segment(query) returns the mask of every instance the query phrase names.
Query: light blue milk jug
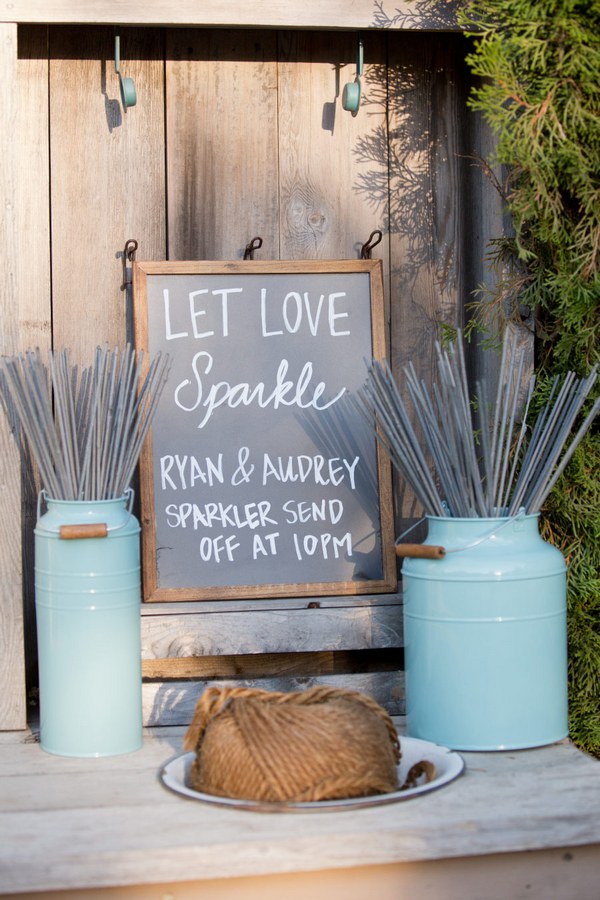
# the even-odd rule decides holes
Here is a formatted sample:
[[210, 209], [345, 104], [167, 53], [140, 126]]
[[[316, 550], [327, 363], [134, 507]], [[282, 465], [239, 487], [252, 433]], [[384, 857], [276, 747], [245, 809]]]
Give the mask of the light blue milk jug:
[[408, 734], [456, 749], [485, 751], [524, 748], [544, 745], [563, 739], [568, 733], [566, 598], [566, 565], [562, 554], [539, 536], [538, 516], [521, 514], [512, 518], [474, 518], [470, 519], [427, 517], [429, 529], [425, 544], [443, 547], [446, 552], [440, 559], [407, 558], [403, 564], [406, 697]]
[[127, 497], [99, 501], [65, 501], [46, 498], [47, 513], [38, 517], [35, 533], [35, 587], [40, 693], [40, 740], [43, 750], [63, 756], [88, 757], [110, 756], [135, 751], [142, 746], [140, 611], [141, 592], [140, 583], [139, 522], [131, 512], [132, 491]]

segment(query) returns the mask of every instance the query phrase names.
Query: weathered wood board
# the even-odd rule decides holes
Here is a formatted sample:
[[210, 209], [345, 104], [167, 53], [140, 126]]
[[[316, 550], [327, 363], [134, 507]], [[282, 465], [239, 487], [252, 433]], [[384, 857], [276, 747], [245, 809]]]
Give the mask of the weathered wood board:
[[[48, 132], [47, 96], [48, 86], [47, 28], [38, 26], [18, 31], [14, 26], [3, 26], [1, 82], [3, 89], [1, 141], [3, 213], [0, 224], [2, 235], [0, 243], [3, 310], [0, 319], [0, 353], [15, 353], [30, 347], [48, 348], [51, 339], [50, 270]], [[0, 727], [25, 727], [26, 717], [24, 647], [28, 650], [26, 662], [30, 681], [35, 677], [35, 620], [33, 610], [33, 560], [31, 535], [35, 518], [37, 486], [35, 471], [28, 456], [19, 452], [14, 436], [8, 433], [8, 422], [0, 420], [1, 516], [0, 554], [2, 575], [1, 634], [0, 668], [4, 687], [0, 701]], [[15, 139], [20, 135], [27, 135], [25, 140]]]
[[[20, 172], [27, 171], [27, 178], [18, 178], [17, 235], [18, 244], [16, 288], [19, 312], [19, 350], [37, 347], [44, 353], [51, 345], [51, 315], [50, 218], [48, 204], [50, 185], [49, 157], [48, 76], [48, 29], [44, 25], [19, 29], [17, 69], [19, 97], [18, 120], [20, 133], [27, 134], [29, 139], [18, 144]], [[28, 684], [35, 684], [37, 670], [34, 595], [33, 549], [31, 537], [37, 514], [37, 496], [40, 486], [36, 466], [24, 455], [22, 459], [22, 557], [24, 590], [23, 599], [26, 657], [26, 679]]]
[[50, 106], [51, 114], [53, 342], [55, 347], [69, 347], [73, 360], [89, 365], [96, 346], [105, 342], [112, 346], [131, 339], [127, 318], [127, 294], [122, 290], [122, 254], [126, 241], [132, 237], [142, 244], [147, 258], [161, 257], [166, 252], [164, 115], [162, 39], [158, 32], [130, 30], [121, 42], [121, 53], [132, 56], [127, 68], [128, 76], [133, 77], [140, 100], [137, 106], [124, 111], [119, 99], [119, 81], [114, 69], [114, 38], [112, 29], [51, 28], [50, 33]]
[[188, 724], [192, 718], [197, 701], [204, 690], [209, 687], [226, 687], [235, 686], [279, 692], [298, 691], [322, 685], [356, 691], [370, 696], [392, 715], [404, 714], [404, 673], [399, 670], [393, 674], [389, 672], [334, 675], [301, 676], [297, 677], [285, 674], [272, 678], [245, 678], [242, 674], [233, 678], [181, 680], [145, 681], [142, 688], [143, 723], [148, 726]]
[[22, 22], [89, 23], [164, 25], [184, 25], [312, 28], [341, 29], [374, 28], [452, 30], [456, 28], [456, 3], [446, 0], [414, 6], [409, 0], [355, 0], [330, 0], [326, 3], [315, 0], [306, 0], [301, 4], [293, 4], [286, 0], [256, 0], [251, 4], [228, 0], [183, 0], [174, 7], [167, 6], [160, 0], [98, 0], [92, 4], [82, 0], [12, 0], [0, 4], [0, 21]]
[[[145, 607], [142, 622], [142, 659], [147, 661], [171, 659], [191, 659], [209, 656], [240, 654], [282, 654], [293, 648], [297, 652], [360, 650], [371, 648], [402, 648], [402, 610], [398, 593], [360, 598], [337, 598], [323, 597], [310, 600], [274, 600], [231, 601], [225, 606], [220, 602], [153, 604]], [[254, 627], [247, 627], [250, 619]]]
[[[391, 41], [389, 52], [390, 201], [389, 216], [391, 253], [391, 294], [403, 300], [392, 305], [392, 366], [401, 386], [403, 368], [410, 359], [426, 384], [431, 382], [435, 340], [440, 338], [440, 326], [458, 327], [463, 323], [464, 284], [461, 278], [463, 251], [462, 143], [459, 124], [465, 116], [463, 81], [456, 70], [460, 48], [458, 41], [439, 41], [437, 35], [418, 35], [409, 43]], [[399, 534], [423, 513], [409, 490], [398, 482], [397, 507]]]
[[[361, 104], [356, 115], [344, 110], [341, 102], [345, 83], [353, 83], [356, 76], [357, 42], [355, 35], [285, 32], [280, 35], [278, 75], [279, 95], [279, 155], [281, 258], [356, 258], [374, 229], [385, 229], [388, 157], [387, 151], [385, 37], [380, 34], [364, 35], [364, 73], [361, 80]], [[377, 247], [375, 255], [388, 263], [388, 237]], [[372, 154], [364, 153], [367, 146], [377, 149]], [[377, 199], [384, 199], [383, 206], [377, 206]]]
[[[23, 651], [23, 591], [20, 544], [21, 500], [20, 455], [6, 418], [2, 416], [0, 423], [0, 566], [2, 577], [0, 613], [0, 665], [4, 687], [0, 696], [0, 722], [4, 728], [21, 728], [25, 726], [25, 675]], [[0, 319], [0, 339], [5, 352], [16, 352], [19, 348], [20, 316], [14, 314], [17, 298], [18, 220], [18, 157], [13, 137], [18, 125], [17, 30], [14, 25], [1, 25], [0, 38], [3, 50], [0, 56], [0, 78], [9, 95], [4, 98], [0, 131], [0, 154], [3, 170], [1, 197], [3, 214], [0, 218], [0, 294], [7, 305]], [[12, 306], [12, 315], [7, 314]]]
[[[14, 735], [0, 738], [0, 793], [2, 797], [0, 859], [3, 892], [30, 900], [74, 896], [142, 900], [173, 895], [184, 900], [203, 898], [269, 900], [312, 897], [345, 900], [375, 896], [389, 900], [405, 896], [444, 900], [527, 898], [534, 900], [596, 900], [598, 893], [600, 766], [568, 741], [519, 753], [465, 753], [465, 770], [458, 779], [427, 795], [368, 809], [318, 814], [267, 815], [227, 809], [183, 798], [163, 787], [156, 775], [169, 760], [181, 753], [185, 727], [147, 729], [140, 752], [92, 761], [55, 756], [42, 752], [29, 735], [18, 744]], [[395, 719], [402, 743], [404, 721]], [[30, 836], [36, 835], [34, 853]]]
[[168, 258], [175, 260], [198, 260], [241, 259], [247, 244], [258, 235], [262, 238], [261, 259], [279, 258], [277, 124], [277, 33], [231, 30], [221, 32], [172, 29], [166, 34], [166, 109], [176, 112], [167, 116], [167, 157], [169, 238]]
[[[145, 608], [141, 626], [143, 687], [143, 715], [145, 724], [189, 723], [195, 703], [204, 687], [232, 683], [269, 690], [299, 690], [318, 684], [328, 684], [365, 692], [389, 710], [404, 711], [402, 607], [398, 593], [368, 597], [322, 597], [309, 600], [248, 600], [187, 603], [148, 604]], [[362, 650], [385, 649], [386, 661], [377, 667], [377, 652], [370, 653], [370, 671], [356, 671]]]

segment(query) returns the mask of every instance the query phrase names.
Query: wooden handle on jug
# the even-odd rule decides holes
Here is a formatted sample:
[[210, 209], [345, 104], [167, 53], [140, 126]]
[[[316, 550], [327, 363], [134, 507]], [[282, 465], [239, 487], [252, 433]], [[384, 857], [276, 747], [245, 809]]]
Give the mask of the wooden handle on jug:
[[98, 538], [106, 537], [108, 533], [108, 529], [106, 523], [83, 523], [85, 524], [61, 525], [59, 533], [60, 539], [69, 540], [77, 539]]
[[446, 552], [444, 547], [436, 545], [418, 544], [408, 544], [396, 544], [396, 555], [400, 557], [436, 559], [442, 559]]

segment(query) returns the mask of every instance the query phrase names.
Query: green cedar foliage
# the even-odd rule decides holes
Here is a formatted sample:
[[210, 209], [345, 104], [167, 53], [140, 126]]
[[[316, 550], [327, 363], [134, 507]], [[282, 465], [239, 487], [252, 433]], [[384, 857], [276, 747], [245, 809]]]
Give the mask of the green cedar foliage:
[[[599, 358], [600, 302], [600, 0], [466, 0], [460, 5], [459, 22], [473, 42], [467, 65], [480, 80], [472, 92], [470, 105], [484, 115], [497, 136], [496, 160], [508, 173], [505, 195], [515, 232], [512, 239], [500, 238], [495, 244], [496, 258], [504, 264], [512, 254], [512, 274], [499, 280], [497, 305], [504, 308], [508, 297], [518, 306], [535, 310], [537, 374], [540, 381], [570, 370], [584, 375]], [[600, 756], [600, 438], [597, 423], [582, 445], [542, 511], [542, 534], [561, 548], [569, 564], [568, 599], [570, 734], [582, 749]], [[487, 297], [480, 309], [490, 305]]]

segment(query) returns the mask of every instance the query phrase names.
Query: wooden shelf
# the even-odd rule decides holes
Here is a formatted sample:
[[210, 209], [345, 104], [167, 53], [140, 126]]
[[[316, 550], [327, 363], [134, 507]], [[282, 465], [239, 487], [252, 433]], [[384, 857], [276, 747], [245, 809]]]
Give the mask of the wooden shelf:
[[[126, 886], [209, 882], [220, 878], [223, 890], [229, 879], [267, 878], [285, 873], [307, 873], [329, 869], [341, 879], [356, 867], [370, 867], [375, 896], [378, 878], [396, 871], [401, 880], [404, 864], [451, 860], [501, 859], [508, 863], [515, 853], [542, 872], [543, 853], [560, 848], [563, 869], [569, 859], [581, 859], [580, 877], [586, 877], [588, 862], [600, 844], [600, 764], [577, 750], [568, 740], [540, 749], [494, 753], [463, 753], [467, 769], [458, 779], [441, 789], [404, 802], [354, 811], [277, 815], [230, 810], [189, 801], [167, 791], [156, 778], [161, 765], [180, 751], [184, 728], [146, 729], [143, 750], [123, 756], [88, 760], [53, 756], [42, 751], [34, 735], [6, 734], [0, 738], [0, 894], [100, 888], [120, 898]], [[582, 887], [575, 893], [552, 893], [552, 897], [594, 897]], [[517, 896], [513, 893], [496, 894], [491, 887], [485, 898]], [[343, 897], [332, 889], [327, 898]], [[230, 896], [203, 892], [201, 896]], [[402, 734], [402, 719], [395, 720]], [[534, 891], [528, 897], [545, 896]]]

